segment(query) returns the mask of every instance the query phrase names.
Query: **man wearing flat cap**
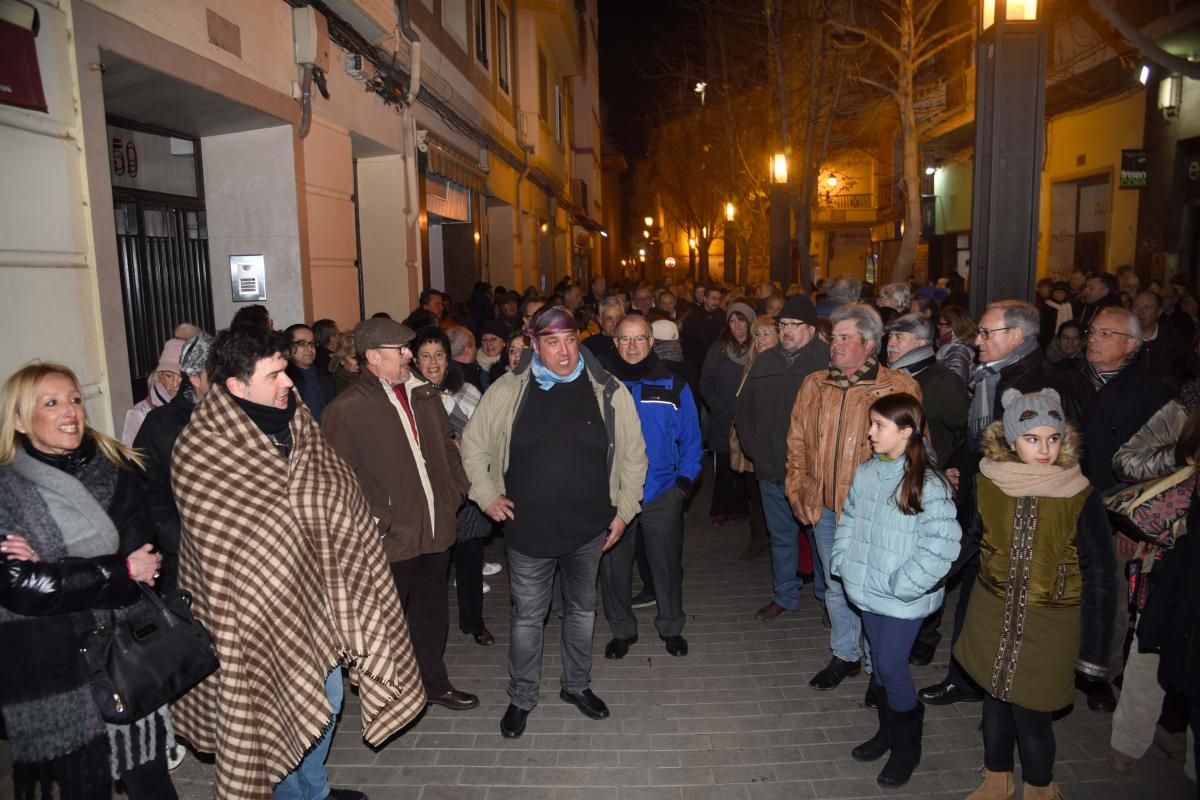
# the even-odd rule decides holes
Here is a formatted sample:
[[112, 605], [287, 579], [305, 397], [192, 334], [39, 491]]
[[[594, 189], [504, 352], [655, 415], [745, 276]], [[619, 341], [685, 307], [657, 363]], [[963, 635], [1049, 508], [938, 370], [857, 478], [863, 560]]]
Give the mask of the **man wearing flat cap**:
[[407, 621], [413, 648], [429, 702], [454, 710], [472, 709], [480, 703], [476, 696], [453, 688], [443, 658], [449, 623], [447, 581], [450, 546], [456, 542], [456, 515], [469, 487], [450, 424], [438, 392], [411, 372], [413, 330], [388, 318], [373, 318], [359, 323], [355, 330], [355, 344], [362, 369], [358, 380], [337, 396], [324, 412], [322, 429], [333, 448], [353, 469], [379, 528], [381, 540]]
[[753, 462], [769, 534], [773, 579], [773, 599], [756, 613], [757, 620], [770, 621], [786, 611], [797, 611], [803, 582], [797, 575], [801, 531], [785, 493], [787, 466], [787, 441], [781, 433], [789, 428], [793, 405], [801, 385], [809, 374], [827, 368], [829, 361], [829, 346], [816, 335], [817, 312], [813, 303], [806, 295], [796, 294], [787, 299], [778, 317], [779, 343], [755, 358], [735, 406], [735, 426], [743, 452]]
[[602, 553], [615, 546], [640, 510], [647, 469], [646, 449], [634, 399], [624, 384], [605, 370], [588, 350], [580, 348], [575, 315], [564, 306], [553, 306], [540, 310], [531, 322], [532, 346], [515, 369], [502, 375], [483, 397], [463, 433], [462, 458], [470, 483], [470, 497], [493, 521], [504, 522], [512, 606], [509, 655], [509, 705], [499, 725], [505, 738], [522, 736], [528, 715], [539, 700], [545, 618], [549, 610], [556, 571], [561, 573], [563, 598], [561, 699], [594, 720], [609, 717], [608, 707], [590, 688], [598, 571]]

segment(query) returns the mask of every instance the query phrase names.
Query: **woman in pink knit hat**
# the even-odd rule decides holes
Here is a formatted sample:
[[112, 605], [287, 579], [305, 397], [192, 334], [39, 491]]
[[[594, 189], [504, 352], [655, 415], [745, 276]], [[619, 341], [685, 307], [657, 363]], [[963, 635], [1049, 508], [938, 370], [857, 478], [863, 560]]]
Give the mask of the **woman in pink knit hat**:
[[127, 412], [121, 438], [122, 443], [131, 448], [135, 438], [146, 416], [152, 410], [168, 403], [175, 395], [182, 381], [180, 361], [184, 339], [172, 338], [165, 343], [156, 368], [147, 378], [148, 395]]

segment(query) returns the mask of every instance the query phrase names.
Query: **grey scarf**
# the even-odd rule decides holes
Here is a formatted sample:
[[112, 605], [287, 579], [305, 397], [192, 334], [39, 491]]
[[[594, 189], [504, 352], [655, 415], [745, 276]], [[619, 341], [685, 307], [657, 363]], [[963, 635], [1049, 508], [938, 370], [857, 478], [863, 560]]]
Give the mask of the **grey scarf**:
[[910, 374], [910, 368], [921, 362], [935, 357], [934, 351], [931, 345], [924, 346], [915, 348], [897, 359], [889, 365], [893, 369], [905, 371], [907, 375]]
[[969, 387], [974, 393], [968, 416], [967, 447], [973, 451], [977, 451], [985, 428], [993, 421], [993, 413], [997, 388], [999, 383], [1001, 370], [1015, 363], [1036, 350], [1038, 346], [1036, 338], [1028, 337], [1008, 355], [996, 361], [979, 365], [972, 375]]

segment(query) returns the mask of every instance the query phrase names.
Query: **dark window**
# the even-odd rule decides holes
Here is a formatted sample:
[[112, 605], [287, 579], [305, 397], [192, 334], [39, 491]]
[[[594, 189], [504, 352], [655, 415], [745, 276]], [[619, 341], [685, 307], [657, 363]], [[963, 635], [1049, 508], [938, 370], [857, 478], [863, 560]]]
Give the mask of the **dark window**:
[[497, 34], [497, 49], [498, 81], [501, 88], [507, 94], [510, 90], [509, 82], [510, 78], [509, 53], [509, 24], [507, 11], [497, 6], [497, 22], [496, 26]]
[[484, 66], [488, 66], [488, 38], [487, 34], [488, 0], [476, 0], [475, 6], [475, 47], [477, 60]]
[[544, 121], [549, 119], [548, 91], [548, 72], [547, 63], [544, 55], [539, 48], [537, 58], [539, 88], [539, 118]]

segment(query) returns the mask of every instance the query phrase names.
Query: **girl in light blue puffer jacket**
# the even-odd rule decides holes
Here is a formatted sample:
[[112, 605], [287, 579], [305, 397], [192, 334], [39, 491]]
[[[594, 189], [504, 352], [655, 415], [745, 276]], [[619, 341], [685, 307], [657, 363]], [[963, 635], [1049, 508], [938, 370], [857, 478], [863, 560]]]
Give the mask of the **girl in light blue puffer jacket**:
[[877, 779], [882, 786], [892, 787], [904, 785], [919, 762], [923, 714], [907, 661], [924, 618], [941, 606], [943, 598], [941, 583], [958, 553], [961, 535], [950, 488], [944, 477], [937, 472], [921, 434], [926, 424], [920, 401], [904, 393], [884, 396], [871, 405], [868, 435], [875, 455], [858, 467], [837, 525], [831, 557], [831, 572], [842, 579], [847, 598], [860, 610], [871, 653], [873, 690], [878, 698], [879, 731], [869, 740], [852, 750], [853, 758], [873, 762], [891, 750], [891, 756]]

